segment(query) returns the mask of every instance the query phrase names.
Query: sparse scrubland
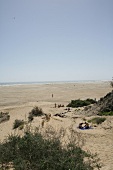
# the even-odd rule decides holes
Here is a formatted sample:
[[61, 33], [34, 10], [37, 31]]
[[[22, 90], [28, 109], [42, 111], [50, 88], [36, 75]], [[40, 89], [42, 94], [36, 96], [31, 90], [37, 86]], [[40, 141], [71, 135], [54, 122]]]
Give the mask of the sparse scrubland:
[[90, 106], [86, 106], [83, 111], [84, 113], [84, 114], [88, 115], [92, 116], [90, 115], [95, 116], [93, 115], [98, 116], [96, 115], [103, 116], [113, 116], [113, 89], [112, 91], [108, 93], [103, 97], [102, 97], [95, 103], [89, 107]]
[[[76, 84], [76, 86], [72, 84], [54, 85], [37, 86], [32, 88], [27, 86], [27, 94], [24, 87], [20, 87], [16, 88], [7, 87], [7, 95], [12, 99], [11, 93], [11, 89], [15, 88], [15, 92], [18, 92], [18, 100], [24, 100], [19, 102], [23, 102], [23, 105], [13, 105], [16, 97], [16, 93], [13, 101], [11, 102], [13, 103], [10, 107], [6, 107], [6, 105], [1, 106], [1, 111], [3, 111], [0, 115], [0, 119], [3, 118], [4, 113], [11, 113], [6, 115], [8, 116], [8, 121], [0, 124], [0, 141], [0, 169], [3, 170], [7, 169], [24, 170], [93, 170], [99, 170], [102, 166], [102, 170], [112, 169], [113, 156], [112, 147], [113, 117], [109, 117], [113, 115], [113, 90], [111, 93], [109, 89], [103, 88], [109, 86], [105, 83], [101, 88], [101, 84], [95, 84], [93, 87], [92, 84], [88, 85], [84, 84], [84, 86]], [[78, 129], [78, 126], [80, 122], [87, 122], [93, 127], [85, 130]], [[65, 107], [54, 107], [56, 102], [58, 106], [60, 102]], [[54, 97], [55, 98], [51, 98], [50, 92], [55, 90]], [[3, 94], [3, 99], [7, 99], [3, 90], [4, 89], [0, 89]], [[98, 99], [98, 101], [88, 98], [89, 97]], [[75, 99], [74, 94], [78, 100], [70, 100]], [[79, 97], [82, 99], [87, 98], [86, 100], [80, 100]], [[55, 117], [55, 114], [60, 115], [60, 116]], [[64, 128], [60, 132], [59, 131], [60, 128]], [[65, 105], [70, 109], [69, 112]], [[94, 155], [92, 155], [97, 153], [98, 157]], [[76, 88], [78, 93], [75, 94]], [[23, 93], [21, 93], [21, 89], [23, 89]], [[5, 137], [9, 134], [12, 134], [7, 137]], [[33, 96], [33, 102], [32, 100], [31, 96]], [[25, 99], [24, 96], [28, 96]], [[77, 107], [83, 107], [82, 109]], [[48, 115], [52, 115], [48, 118]], [[51, 127], [47, 129], [49, 125]], [[97, 160], [99, 156], [100, 160]], [[71, 101], [68, 105], [66, 104]], [[102, 151], [105, 150], [105, 153]], [[75, 106], [77, 109], [75, 110]], [[70, 127], [72, 128], [70, 131]]]
[[98, 117], [94, 117], [96, 118], [93, 118], [87, 121], [90, 123], [99, 124], [100, 124], [106, 120], [106, 118], [102, 117], [104, 118]]
[[97, 114], [100, 116], [113, 116], [113, 111], [109, 111], [111, 112], [101, 112]]
[[[58, 133], [56, 136], [54, 131], [51, 127], [47, 133], [47, 129], [45, 135], [40, 133], [38, 129], [34, 132], [29, 131], [29, 130], [25, 131], [24, 135], [21, 137], [17, 135], [11, 135], [2, 143], [0, 143], [0, 163], [1, 169], [9, 168], [13, 167], [16, 170], [48, 170], [70, 170], [93, 170], [95, 166], [99, 169], [100, 165], [98, 164], [95, 156], [85, 152], [77, 145], [75, 145], [75, 139], [71, 138], [71, 140], [67, 143], [69, 144], [62, 144], [60, 137], [62, 136], [61, 132], [58, 138]], [[84, 160], [87, 158], [87, 161]], [[63, 133], [64, 135], [64, 130]]]

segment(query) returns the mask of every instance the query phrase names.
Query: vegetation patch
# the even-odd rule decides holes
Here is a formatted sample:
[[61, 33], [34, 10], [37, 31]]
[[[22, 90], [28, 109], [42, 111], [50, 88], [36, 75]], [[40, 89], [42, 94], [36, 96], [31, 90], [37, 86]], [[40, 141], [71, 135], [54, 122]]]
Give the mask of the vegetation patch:
[[99, 124], [100, 124], [106, 120], [106, 118], [96, 117], [87, 121], [90, 123]]
[[21, 128], [19, 129], [22, 129], [24, 125], [25, 122], [22, 120], [20, 120], [16, 119], [13, 125], [13, 129], [15, 129], [19, 127]]
[[28, 122], [32, 122], [34, 118], [32, 114], [29, 114], [28, 118]]
[[34, 107], [31, 111], [30, 113], [29, 111], [28, 122], [32, 122], [34, 118], [35, 117], [39, 116], [43, 116], [44, 114], [43, 110], [42, 109], [38, 107]]
[[113, 116], [113, 111], [109, 111], [111, 112], [101, 112], [97, 115], [102, 116]]
[[29, 114], [29, 115], [33, 115], [31, 116], [35, 117], [44, 115], [44, 113], [42, 109], [38, 107], [34, 107]]
[[77, 99], [79, 100], [71, 100], [71, 102], [66, 106], [69, 107], [74, 107], [72, 108], [80, 107], [87, 106], [91, 104], [97, 103], [96, 100], [90, 99], [83, 100]]
[[[75, 145], [72, 141], [65, 147], [63, 147], [59, 139], [60, 138], [52, 138], [51, 139], [50, 134], [48, 139], [46, 139], [42, 136], [40, 132], [30, 133], [32, 132], [26, 131], [23, 137], [11, 135], [2, 143], [0, 143], [0, 163], [1, 169], [6, 169], [6, 167], [8, 167], [10, 163], [12, 163], [12, 167], [16, 170], [47, 170], [45, 169], [52, 170], [80, 170], [92, 170], [94, 169], [91, 162], [89, 161], [85, 161], [84, 163], [84, 159], [85, 157], [90, 158], [93, 156], [89, 154], [84, 151], [79, 147]], [[99, 167], [98, 163], [95, 165]]]
[[6, 121], [10, 119], [10, 116], [8, 112], [0, 112], [0, 123]]

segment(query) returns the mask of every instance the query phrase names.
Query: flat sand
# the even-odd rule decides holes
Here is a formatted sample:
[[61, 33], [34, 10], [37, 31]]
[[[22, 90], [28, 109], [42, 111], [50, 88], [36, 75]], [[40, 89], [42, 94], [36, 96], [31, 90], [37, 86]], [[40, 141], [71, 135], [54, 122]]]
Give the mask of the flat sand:
[[[92, 153], [97, 153], [99, 158], [100, 158], [100, 162], [102, 166], [101, 170], [113, 170], [113, 117], [107, 117], [106, 121], [94, 128], [89, 130], [79, 130], [77, 127], [79, 123], [83, 121], [83, 118], [90, 119], [87, 115], [78, 115], [74, 108], [70, 112], [66, 113], [66, 118], [56, 117], [55, 118], [54, 114], [68, 112], [65, 110], [66, 106], [71, 100], [78, 99], [85, 99], [90, 98], [98, 100], [112, 90], [108, 82], [94, 82], [90, 83], [76, 83], [42, 84], [23, 85], [7, 86], [0, 86], [0, 111], [9, 112], [10, 116], [10, 120], [0, 124], [0, 140], [3, 141], [9, 134], [14, 133], [18, 133], [21, 135], [22, 132], [20, 130], [16, 130], [16, 131], [12, 129], [13, 125], [15, 119], [27, 120], [28, 114], [34, 106], [38, 106], [47, 114], [51, 114], [50, 121], [44, 123], [44, 128], [48, 128], [46, 127], [51, 126], [57, 131], [61, 126], [65, 129], [72, 127], [74, 131], [79, 133], [85, 142], [83, 148], [83, 149]], [[33, 120], [32, 125], [34, 127], [41, 127], [43, 119], [38, 117]], [[57, 106], [60, 104], [65, 106], [58, 109], [58, 107], [55, 108], [55, 102]]]

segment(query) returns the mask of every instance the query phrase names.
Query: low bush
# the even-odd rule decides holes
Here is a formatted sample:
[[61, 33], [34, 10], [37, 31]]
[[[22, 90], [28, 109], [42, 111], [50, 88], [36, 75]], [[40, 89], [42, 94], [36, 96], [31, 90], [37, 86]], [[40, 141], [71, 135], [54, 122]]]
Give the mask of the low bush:
[[79, 147], [73, 144], [71, 140], [67, 147], [62, 147], [61, 143], [59, 139], [60, 138], [50, 138], [46, 139], [38, 132], [33, 133], [29, 132], [26, 132], [23, 137], [11, 135], [3, 142], [5, 143], [0, 143], [0, 164], [3, 169], [5, 169], [7, 165], [8, 168], [9, 163], [12, 163], [12, 167], [16, 170], [67, 170], [91, 170], [95, 169], [92, 166], [91, 162], [84, 161], [84, 157], [92, 158], [92, 156], [84, 151]]
[[106, 106], [108, 107], [101, 108], [101, 112], [113, 112], [113, 105], [112, 104], [110, 105]]
[[41, 108], [37, 107], [34, 107], [29, 114], [30, 115], [35, 116], [33, 117], [40, 116], [44, 115], [44, 113]]
[[8, 112], [0, 112], [0, 123], [5, 122], [3, 121], [8, 121], [10, 118], [10, 116]]
[[69, 107], [74, 107], [72, 108], [79, 107], [88, 106], [88, 105], [96, 103], [96, 100], [90, 99], [83, 100], [77, 99], [79, 100], [71, 100], [71, 102], [66, 106]]
[[96, 98], [95, 100], [93, 99], [88, 98], [87, 100], [86, 98], [86, 102], [89, 102], [91, 104], [97, 103]]
[[4, 117], [5, 116], [9, 115], [9, 112], [0, 112], [0, 118]]
[[97, 114], [100, 116], [113, 116], [113, 111], [109, 112], [101, 112]]
[[100, 124], [106, 120], [106, 118], [96, 117], [87, 121], [90, 123], [99, 124]]
[[29, 114], [28, 118], [28, 122], [32, 122], [34, 118], [33, 115]]
[[15, 129], [19, 127], [22, 127], [24, 125], [24, 121], [22, 120], [20, 120], [16, 119], [13, 125], [13, 129]]
[[37, 107], [34, 107], [31, 111], [30, 113], [29, 111], [28, 122], [32, 122], [34, 118], [35, 117], [44, 115], [44, 113], [41, 108]]

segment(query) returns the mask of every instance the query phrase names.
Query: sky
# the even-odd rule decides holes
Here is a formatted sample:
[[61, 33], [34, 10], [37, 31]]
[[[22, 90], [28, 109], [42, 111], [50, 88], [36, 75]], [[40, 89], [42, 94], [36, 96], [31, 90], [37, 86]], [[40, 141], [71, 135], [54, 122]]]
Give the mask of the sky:
[[14, 82], [47, 81], [61, 81], [84, 80], [111, 80], [113, 76], [113, 0], [0, 0], [0, 82]]

